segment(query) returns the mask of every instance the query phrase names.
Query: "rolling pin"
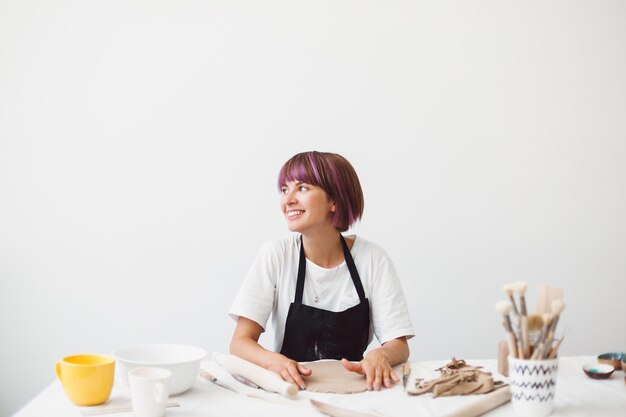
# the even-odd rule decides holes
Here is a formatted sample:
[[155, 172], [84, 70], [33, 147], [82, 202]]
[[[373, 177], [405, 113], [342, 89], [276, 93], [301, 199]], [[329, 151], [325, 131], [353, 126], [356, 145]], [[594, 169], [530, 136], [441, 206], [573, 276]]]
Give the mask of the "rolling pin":
[[276, 374], [270, 371], [250, 362], [231, 354], [221, 354], [217, 352], [213, 354], [213, 360], [226, 369], [231, 373], [237, 374], [246, 378], [267, 391], [278, 393], [288, 398], [294, 398], [299, 390], [296, 386], [283, 380]]

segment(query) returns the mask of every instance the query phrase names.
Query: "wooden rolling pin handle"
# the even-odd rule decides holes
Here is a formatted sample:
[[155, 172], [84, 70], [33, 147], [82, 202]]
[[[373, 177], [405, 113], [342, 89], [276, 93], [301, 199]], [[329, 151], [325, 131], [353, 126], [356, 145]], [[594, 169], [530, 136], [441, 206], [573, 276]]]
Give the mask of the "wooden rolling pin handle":
[[228, 370], [229, 372], [237, 374], [251, 381], [267, 391], [276, 392], [288, 398], [294, 398], [299, 391], [295, 385], [282, 380], [280, 376], [272, 372], [253, 363], [234, 355], [227, 354], [213, 353], [213, 360]]

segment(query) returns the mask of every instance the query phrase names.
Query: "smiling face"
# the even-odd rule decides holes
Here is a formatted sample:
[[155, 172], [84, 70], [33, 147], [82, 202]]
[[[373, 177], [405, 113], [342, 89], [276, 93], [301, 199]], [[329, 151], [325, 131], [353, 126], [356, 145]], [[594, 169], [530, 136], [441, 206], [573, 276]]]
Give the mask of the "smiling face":
[[287, 221], [287, 224], [290, 231], [303, 233], [316, 227], [334, 227], [332, 224], [332, 216], [335, 211], [335, 206], [334, 202], [330, 200], [325, 190], [318, 186], [311, 185], [300, 181], [289, 181], [281, 187], [281, 195], [280, 204], [281, 210]]
[[[310, 151], [297, 154], [284, 163], [279, 172], [277, 180], [278, 189], [285, 194], [294, 192], [293, 188], [296, 184], [305, 185], [307, 189], [302, 191], [315, 191], [315, 188], [321, 188], [326, 197], [326, 203], [334, 203], [331, 207], [333, 229], [342, 232], [346, 231], [357, 221], [362, 217], [364, 205], [363, 194], [358, 177], [354, 169], [347, 159], [337, 154], [325, 152]], [[281, 201], [281, 205], [290, 225], [290, 217], [285, 209], [289, 204], [296, 209], [303, 208], [297, 206], [301, 194], [296, 194], [296, 202]], [[307, 216], [306, 211], [295, 213], [299, 210], [292, 210], [291, 217], [295, 224], [289, 228], [296, 227], [295, 221], [299, 215], [305, 215], [302, 219]], [[327, 206], [325, 211], [329, 211]]]

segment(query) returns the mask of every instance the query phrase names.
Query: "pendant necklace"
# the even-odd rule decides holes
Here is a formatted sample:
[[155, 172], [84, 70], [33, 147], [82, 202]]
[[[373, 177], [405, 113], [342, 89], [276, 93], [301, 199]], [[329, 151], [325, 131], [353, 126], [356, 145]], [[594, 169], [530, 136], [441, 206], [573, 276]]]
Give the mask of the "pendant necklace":
[[[315, 296], [313, 301], [318, 304], [320, 297], [322, 297], [330, 287], [331, 284], [335, 279], [338, 273], [338, 271], [342, 263], [341, 263], [335, 268], [335, 272], [332, 279], [330, 280], [329, 281], [325, 289], [318, 295], [316, 291], [315, 290], [315, 284], [314, 286], [312, 282], [311, 289], [312, 289]], [[312, 277], [311, 276], [312, 280], [316, 280]]]

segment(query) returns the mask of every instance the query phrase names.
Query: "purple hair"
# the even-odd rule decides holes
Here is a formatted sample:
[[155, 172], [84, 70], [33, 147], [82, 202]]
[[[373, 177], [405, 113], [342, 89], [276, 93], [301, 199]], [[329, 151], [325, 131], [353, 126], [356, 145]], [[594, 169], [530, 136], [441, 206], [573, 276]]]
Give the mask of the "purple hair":
[[277, 185], [279, 190], [289, 181], [300, 181], [320, 187], [325, 190], [331, 200], [335, 202], [336, 209], [332, 221], [336, 229], [341, 232], [345, 231], [363, 216], [364, 204], [363, 192], [357, 175], [354, 169], [347, 159], [338, 154], [313, 151], [296, 154], [280, 168]]

